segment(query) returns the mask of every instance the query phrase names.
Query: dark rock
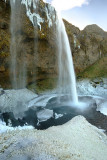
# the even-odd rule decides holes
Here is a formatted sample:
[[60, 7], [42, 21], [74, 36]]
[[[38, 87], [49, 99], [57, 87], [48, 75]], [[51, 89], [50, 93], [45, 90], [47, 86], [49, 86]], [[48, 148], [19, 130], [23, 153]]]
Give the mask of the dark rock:
[[5, 22], [1, 22], [0, 27], [2, 29], [7, 29], [8, 28], [8, 24]]

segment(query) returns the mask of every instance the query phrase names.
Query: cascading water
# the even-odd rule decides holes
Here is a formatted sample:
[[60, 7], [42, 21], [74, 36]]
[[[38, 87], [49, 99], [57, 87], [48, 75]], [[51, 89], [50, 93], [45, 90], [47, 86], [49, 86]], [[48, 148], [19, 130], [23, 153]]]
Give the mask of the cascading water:
[[70, 101], [74, 104], [78, 104], [78, 97], [76, 87], [76, 82], [74, 69], [73, 64], [72, 55], [69, 42], [65, 28], [64, 24], [62, 20], [59, 15], [58, 19], [57, 26], [58, 35], [57, 33], [58, 37], [57, 36], [58, 51], [59, 55], [58, 59], [59, 63], [58, 61], [59, 67], [59, 79], [58, 86], [60, 95], [62, 95], [63, 94], [68, 96], [68, 101]]
[[16, 1], [15, 0], [11, 0], [10, 2], [11, 8], [11, 22], [10, 26], [11, 36], [10, 53], [11, 56], [9, 57], [11, 58], [10, 63], [10, 76], [12, 84], [12, 87], [16, 89], [21, 88], [25, 88], [26, 84], [26, 66], [25, 53], [21, 42], [22, 40], [21, 30], [22, 26], [22, 18], [21, 13], [22, 9], [21, 6], [21, 2], [20, 0]]
[[[23, 9], [26, 8], [26, 14], [30, 21], [31, 21], [34, 28], [34, 53], [31, 54], [33, 55], [32, 66], [33, 66], [30, 72], [32, 77], [32, 82], [36, 82], [37, 63], [39, 63], [38, 60], [38, 56], [37, 52], [38, 48], [38, 30], [42, 33], [41, 29], [41, 24], [45, 22], [44, 21], [48, 24], [49, 28], [52, 27], [52, 21], [54, 21], [55, 17], [53, 16], [54, 8], [47, 4], [48, 5], [44, 5], [45, 7], [44, 6], [45, 17], [47, 17], [47, 19], [42, 18], [40, 15], [42, 15], [38, 12], [41, 12], [39, 8], [41, 2], [43, 3], [42, 1], [36, 0], [10, 0], [11, 10], [11, 23], [10, 27], [11, 35], [11, 40], [10, 51], [11, 55], [10, 66], [10, 74], [12, 86], [12, 88], [16, 88], [16, 89], [20, 88], [24, 88], [26, 87], [27, 79], [27, 57], [25, 49], [24, 51], [24, 46], [21, 46], [23, 40], [23, 33], [21, 36], [21, 31], [24, 30], [23, 23]], [[50, 13], [51, 12], [53, 13]]]
[[[21, 42], [22, 38], [20, 34], [21, 26], [21, 20], [22, 22], [21, 15], [21, 4], [25, 4], [26, 10], [27, 15], [32, 23], [34, 27], [35, 42], [34, 53], [34, 59], [35, 65], [34, 63], [34, 68], [32, 71], [34, 75], [35, 76], [35, 74], [37, 58], [36, 51], [37, 53], [37, 45], [38, 39], [37, 41], [38, 34], [37, 36], [38, 30], [37, 32], [38, 26], [41, 31], [41, 25], [44, 21], [45, 20], [39, 16], [41, 15], [37, 14], [38, 10], [37, 6], [38, 4], [38, 0], [33, 1], [31, 0], [30, 1], [26, 0], [18, 0], [20, 1], [11, 0], [11, 27], [11, 45], [10, 49], [11, 53], [11, 76], [13, 87], [14, 88], [24, 88], [26, 85], [26, 74], [27, 70], [26, 67], [26, 63], [24, 59], [25, 57], [25, 53], [24, 53], [22, 48], [21, 47]], [[58, 56], [59, 66], [59, 79], [58, 84], [59, 92], [59, 96], [63, 94], [67, 95], [68, 96], [68, 100], [75, 104], [79, 103], [78, 102], [78, 98], [76, 88], [76, 83], [74, 70], [72, 58], [72, 54], [70, 48], [69, 42], [64, 25], [62, 20], [58, 15], [57, 25], [57, 29], [58, 33], [57, 34], [58, 53], [59, 57]], [[50, 20], [50, 18], [51, 14], [47, 12], [53, 8], [49, 8], [45, 7], [46, 11], [47, 19], [49, 26], [49, 28], [52, 24], [52, 20]], [[35, 77], [33, 78], [36, 79]]]

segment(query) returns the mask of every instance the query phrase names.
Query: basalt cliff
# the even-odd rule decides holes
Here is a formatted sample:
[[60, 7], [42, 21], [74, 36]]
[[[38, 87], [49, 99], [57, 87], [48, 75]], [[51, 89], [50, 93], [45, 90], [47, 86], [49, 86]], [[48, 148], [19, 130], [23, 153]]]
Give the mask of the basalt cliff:
[[[58, 55], [57, 51], [56, 42], [57, 35], [56, 34], [56, 13], [54, 8], [40, 0], [38, 6], [39, 14], [41, 18], [41, 22], [39, 22], [37, 26], [37, 30], [35, 31], [32, 23], [26, 13], [26, 8], [23, 4], [23, 7], [21, 19], [21, 29], [14, 32], [19, 40], [21, 37], [21, 45], [16, 47], [20, 48], [19, 50], [19, 55], [17, 58], [19, 62], [21, 55], [25, 54], [25, 59], [22, 59], [27, 62], [27, 84], [31, 84], [33, 81], [33, 71], [36, 70], [36, 77], [38, 81], [45, 79], [56, 78], [58, 73], [58, 64], [57, 59]], [[101, 28], [96, 25], [88, 25], [85, 29], [81, 31], [76, 27], [65, 20], [63, 20], [65, 25], [66, 29], [68, 35], [73, 57], [75, 70], [78, 77], [99, 77], [106, 76], [107, 74], [107, 32], [103, 31]], [[9, 1], [5, 2], [4, 0], [0, 0], [0, 83], [1, 87], [6, 88], [11, 88], [9, 69], [10, 63], [10, 45], [11, 41], [10, 26], [10, 21], [11, 10]], [[36, 52], [37, 59], [34, 58], [34, 52]], [[35, 44], [38, 44], [35, 51]]]

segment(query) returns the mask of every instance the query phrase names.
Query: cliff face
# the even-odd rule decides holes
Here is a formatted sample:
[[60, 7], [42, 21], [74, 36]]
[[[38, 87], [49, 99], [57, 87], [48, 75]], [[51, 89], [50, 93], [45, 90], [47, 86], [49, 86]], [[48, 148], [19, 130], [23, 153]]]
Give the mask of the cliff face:
[[[36, 78], [39, 79], [46, 77], [50, 77], [57, 74], [57, 65], [56, 44], [56, 35], [55, 31], [56, 27], [56, 13], [53, 7], [52, 8], [49, 4], [45, 4], [42, 0], [39, 0], [38, 4], [38, 8], [36, 8], [39, 14], [39, 15], [35, 16], [36, 20], [35, 21], [37, 25], [33, 24], [32, 25], [32, 20], [29, 20], [29, 18], [27, 14], [26, 15], [27, 10], [26, 6], [23, 4], [22, 5], [20, 21], [21, 21], [21, 27], [18, 29], [14, 30], [16, 38], [18, 54], [17, 59], [18, 63], [21, 59], [21, 55], [25, 54], [25, 58], [22, 61], [26, 61], [27, 65], [27, 83], [34, 81], [33, 77], [35, 77], [32, 75], [36, 73]], [[0, 1], [0, 85], [3, 87], [8, 87], [10, 86], [9, 67], [11, 62], [10, 59], [10, 45], [11, 41], [10, 22], [10, 17], [11, 13], [10, 4], [8, 0], [6, 4], [4, 1]], [[16, 9], [16, 16], [15, 16], [17, 19], [16, 24], [17, 22], [16, 27], [18, 24], [18, 18], [19, 16], [18, 9]]]
[[[36, 70], [37, 79], [44, 79], [48, 77], [49, 78], [58, 76], [57, 75], [57, 54], [56, 49], [57, 51], [56, 44], [56, 24], [55, 22], [56, 18], [56, 14], [54, 8], [40, 0], [38, 6], [38, 8], [39, 14], [43, 21], [41, 24], [41, 22], [36, 26], [35, 31], [32, 23], [26, 14], [26, 9], [25, 5], [22, 5], [23, 9], [22, 8], [21, 24], [21, 28], [22, 29], [14, 31], [16, 32], [16, 37], [21, 39], [21, 44], [19, 52], [18, 60], [20, 61], [20, 55], [26, 54], [25, 55], [25, 59], [24, 59], [27, 63], [27, 74], [28, 78], [27, 83], [29, 83], [33, 81], [33, 71]], [[64, 20], [65, 25], [69, 39], [72, 50], [72, 51], [74, 62], [75, 69], [77, 74], [83, 71], [88, 67], [91, 66], [99, 60], [107, 55], [107, 33], [105, 32], [97, 26], [95, 25], [88, 26], [82, 31], [81, 31], [76, 27]], [[10, 87], [9, 67], [11, 62], [10, 59], [10, 43], [11, 39], [10, 32], [10, 15], [11, 13], [9, 1], [8, 0], [6, 4], [4, 0], [0, 1], [0, 84], [1, 86], [6, 88]], [[36, 51], [36, 59], [34, 59], [34, 54]], [[38, 44], [35, 49], [34, 45], [35, 47], [36, 42], [38, 42]], [[37, 35], [37, 30], [39, 27], [38, 33]], [[48, 15], [49, 12], [49, 17]]]
[[[96, 25], [91, 25], [87, 26], [84, 30], [81, 31], [76, 27], [64, 20], [64, 21], [69, 38], [70, 44], [71, 45], [74, 62], [76, 72], [78, 73], [83, 71], [87, 68], [95, 64], [96, 62], [105, 57], [106, 60], [107, 52], [107, 32], [103, 31], [101, 28]], [[106, 67], [106, 64], [105, 65]]]

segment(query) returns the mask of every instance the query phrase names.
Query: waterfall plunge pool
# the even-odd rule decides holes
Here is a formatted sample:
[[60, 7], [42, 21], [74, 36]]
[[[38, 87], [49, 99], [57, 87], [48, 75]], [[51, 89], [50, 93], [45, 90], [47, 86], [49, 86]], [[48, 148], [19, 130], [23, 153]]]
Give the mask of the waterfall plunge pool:
[[[107, 116], [98, 111], [98, 106], [100, 109], [100, 106], [98, 105], [104, 103], [104, 99], [99, 97], [89, 96], [79, 96], [79, 104], [75, 105], [70, 102], [67, 101], [67, 95], [63, 95], [60, 99], [60, 101], [59, 103], [59, 98], [54, 95], [49, 97], [49, 95], [42, 95], [34, 99], [28, 104], [28, 108], [27, 109], [22, 115], [23, 115], [21, 118], [15, 117], [13, 112], [8, 112], [0, 113], [0, 119], [5, 122], [7, 126], [15, 127], [20, 126], [32, 126], [37, 129], [44, 130], [42, 129], [46, 129], [52, 126], [62, 125], [70, 120], [74, 117], [78, 115], [82, 115], [92, 124], [98, 127], [99, 128], [104, 129], [106, 133], [107, 131]], [[98, 104], [98, 102], [99, 100], [99, 104]]]

